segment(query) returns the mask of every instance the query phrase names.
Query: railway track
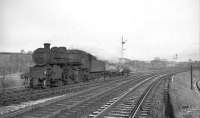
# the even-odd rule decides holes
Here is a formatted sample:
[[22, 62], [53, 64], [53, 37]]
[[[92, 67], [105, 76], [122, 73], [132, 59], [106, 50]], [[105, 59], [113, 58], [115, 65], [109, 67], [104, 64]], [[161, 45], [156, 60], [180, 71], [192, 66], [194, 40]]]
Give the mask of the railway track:
[[[125, 93], [130, 90], [131, 87], [136, 85], [136, 83], [142, 83], [150, 80], [154, 78], [153, 77], [146, 79], [142, 81], [136, 82], [130, 82], [125, 85], [121, 86], [110, 91], [106, 92], [100, 96], [98, 97], [85, 102], [84, 103], [74, 107], [69, 110], [65, 110], [53, 117], [60, 118], [76, 118], [83, 117], [83, 118], [87, 117], [92, 117], [95, 116], [90, 114], [89, 116], [88, 115], [91, 111], [100, 107], [102, 109], [106, 108], [108, 106], [114, 102], [120, 96], [125, 92]], [[102, 106], [101, 107], [102, 103], [107, 103]]]
[[162, 84], [160, 83], [166, 82], [166, 80], [171, 76], [167, 75], [169, 76], [165, 76], [160, 79], [159, 79], [152, 83], [145, 89], [143, 93], [139, 98], [137, 101], [137, 103], [136, 103], [134, 108], [131, 111], [131, 115], [130, 113], [129, 118], [145, 117], [152, 118], [153, 118], [150, 113], [151, 107], [152, 109], [152, 103], [154, 102], [152, 102], [154, 98], [154, 93], [158, 90], [160, 85]]
[[[16, 87], [4, 88], [0, 88], [0, 95], [9, 94], [10, 94], [23, 91], [26, 90], [24, 91], [29, 90], [27, 91], [32, 90], [24, 87], [25, 86], [18, 86], [20, 87]], [[77, 84], [77, 83], [69, 85], [63, 86], [65, 87], [69, 87], [78, 86], [86, 83], [82, 82], [80, 83]], [[137, 76], [138, 75], [142, 75], [145, 73], [139, 72], [135, 73], [131, 75]], [[98, 82], [99, 79], [94, 79], [94, 81], [91, 80], [91, 83], [95, 81]], [[112, 77], [110, 78], [115, 78], [116, 80], [116, 77]], [[114, 79], [110, 79], [108, 80], [112, 80]], [[150, 74], [154, 73], [152, 72], [153, 73], [148, 73]]]
[[112, 99], [95, 111], [88, 116], [91, 118], [132, 118], [142, 116], [140, 117], [148, 116], [148, 113], [150, 109], [151, 103], [151, 97], [149, 97], [149, 94], [154, 91], [152, 91], [153, 88], [157, 88], [156, 87], [159, 83], [158, 81], [162, 80], [159, 78], [161, 77], [156, 77], [158, 78], [151, 81], [140, 83], [137, 85], [131, 88], [120, 96]]
[[87, 83], [82, 83], [69, 85], [61, 87], [52, 88], [46, 89], [39, 89], [41, 90], [33, 89], [18, 89], [14, 88], [10, 89], [5, 89], [4, 92], [0, 93], [0, 97], [1, 101], [0, 102], [0, 106], [6, 106], [12, 104], [16, 104], [21, 102], [25, 102], [31, 100], [35, 100], [44, 98], [49, 97], [50, 97], [67, 93], [75, 92], [80, 90], [81, 89], [86, 89], [90, 87], [95, 86], [101, 85], [101, 83], [105, 82], [118, 81], [121, 79], [119, 78], [115, 80], [113, 79], [111, 79], [103, 81], [91, 81]]
[[[116, 81], [120, 81], [123, 79], [119, 77], [118, 78], [114, 78], [102, 81], [91, 81], [86, 83], [82, 83], [70, 85], [60, 87], [45, 89], [35, 90], [37, 89], [23, 89], [19, 91], [20, 90], [10, 90], [1, 94], [0, 95], [0, 100], [1, 98], [0, 105], [1, 106], [6, 106], [12, 104], [19, 104], [19, 103], [28, 101], [32, 100], [36, 100], [44, 98], [56, 96], [68, 93], [71, 93], [86, 89], [90, 88], [91, 87], [99, 86], [103, 83], [111, 82]], [[130, 75], [132, 76], [126, 79], [129, 79], [137, 77], [147, 76], [151, 76], [153, 74], [140, 75], [142, 74], [137, 74], [133, 75]]]
[[[116, 81], [112, 83], [105, 83], [100, 85], [102, 86], [97, 86], [97, 87], [82, 91], [83, 92], [78, 93], [75, 95], [67, 97], [63, 99], [62, 99], [41, 107], [39, 108], [32, 109], [31, 111], [26, 111], [18, 113], [4, 114], [3, 117], [17, 117], [21, 118], [32, 117], [46, 117], [44, 118], [51, 117], [63, 117], [63, 112], [64, 114], [64, 118], [67, 114], [69, 115], [73, 115], [73, 111], [75, 114], [75, 111], [80, 110], [83, 108], [86, 108], [87, 105], [90, 105], [95, 103], [94, 101], [102, 100], [103, 98], [108, 99], [113, 98], [111, 97], [119, 95], [119, 93], [124, 91], [128, 89], [131, 85], [132, 86], [140, 81], [143, 81], [143, 79], [148, 78], [151, 76], [152, 78], [152, 74], [148, 75], [137, 75], [135, 79], [128, 79], [125, 81]], [[72, 109], [69, 111], [67, 110]], [[60, 114], [59, 116], [57, 115]]]

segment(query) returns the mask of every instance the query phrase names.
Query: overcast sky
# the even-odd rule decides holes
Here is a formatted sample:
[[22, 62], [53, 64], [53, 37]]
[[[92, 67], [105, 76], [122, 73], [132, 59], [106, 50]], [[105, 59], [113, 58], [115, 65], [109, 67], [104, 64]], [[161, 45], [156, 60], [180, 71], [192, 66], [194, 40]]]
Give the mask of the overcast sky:
[[42, 47], [44, 42], [50, 42], [54, 46], [65, 46], [68, 48], [76, 48], [83, 49], [104, 59], [113, 59], [120, 56], [120, 44], [122, 33], [128, 41], [125, 45], [125, 57], [133, 59], [150, 60], [157, 57], [172, 59], [177, 52], [179, 60], [198, 59], [199, 57], [199, 51], [200, 15], [200, 0], [0, 0], [0, 29], [0, 51], [18, 52], [22, 49], [26, 50], [33, 50], [39, 47]]

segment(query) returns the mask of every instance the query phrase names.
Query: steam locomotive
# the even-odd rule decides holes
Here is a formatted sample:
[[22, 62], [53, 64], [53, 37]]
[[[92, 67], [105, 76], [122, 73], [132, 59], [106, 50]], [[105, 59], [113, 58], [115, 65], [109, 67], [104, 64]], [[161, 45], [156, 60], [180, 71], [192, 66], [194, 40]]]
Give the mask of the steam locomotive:
[[50, 47], [50, 43], [45, 43], [43, 48], [39, 48], [34, 51], [32, 55], [33, 63], [34, 61], [35, 65], [29, 69], [29, 81], [27, 85], [31, 88], [39, 88], [37, 87], [45, 88], [50, 87], [61, 86], [73, 83], [84, 82], [86, 82], [97, 77], [103, 76], [105, 73], [105, 62], [99, 60], [94, 56], [84, 51], [80, 50], [71, 49], [67, 49], [64, 47]]

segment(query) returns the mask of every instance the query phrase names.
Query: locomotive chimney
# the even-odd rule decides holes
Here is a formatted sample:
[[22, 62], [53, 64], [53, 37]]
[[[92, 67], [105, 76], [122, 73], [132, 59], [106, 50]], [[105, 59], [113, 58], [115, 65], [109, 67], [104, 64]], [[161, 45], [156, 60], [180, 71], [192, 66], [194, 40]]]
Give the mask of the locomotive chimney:
[[50, 50], [50, 43], [44, 43], [44, 48]]

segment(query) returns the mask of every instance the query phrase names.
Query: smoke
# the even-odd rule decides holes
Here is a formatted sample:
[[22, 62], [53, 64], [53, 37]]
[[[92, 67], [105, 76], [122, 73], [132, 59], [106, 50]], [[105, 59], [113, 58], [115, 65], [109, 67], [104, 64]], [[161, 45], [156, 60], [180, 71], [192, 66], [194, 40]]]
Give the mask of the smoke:
[[[119, 61], [120, 56], [120, 50], [118, 51], [119, 50], [112, 51], [114, 50], [105, 50], [105, 49], [92, 46], [91, 47], [85, 46], [71, 45], [73, 46], [69, 46], [68, 48], [75, 49], [79, 49], [87, 52], [91, 54], [97, 58], [97, 59], [106, 61], [113, 62], [115, 63]], [[119, 55], [119, 56], [115, 56], [118, 55]]]

